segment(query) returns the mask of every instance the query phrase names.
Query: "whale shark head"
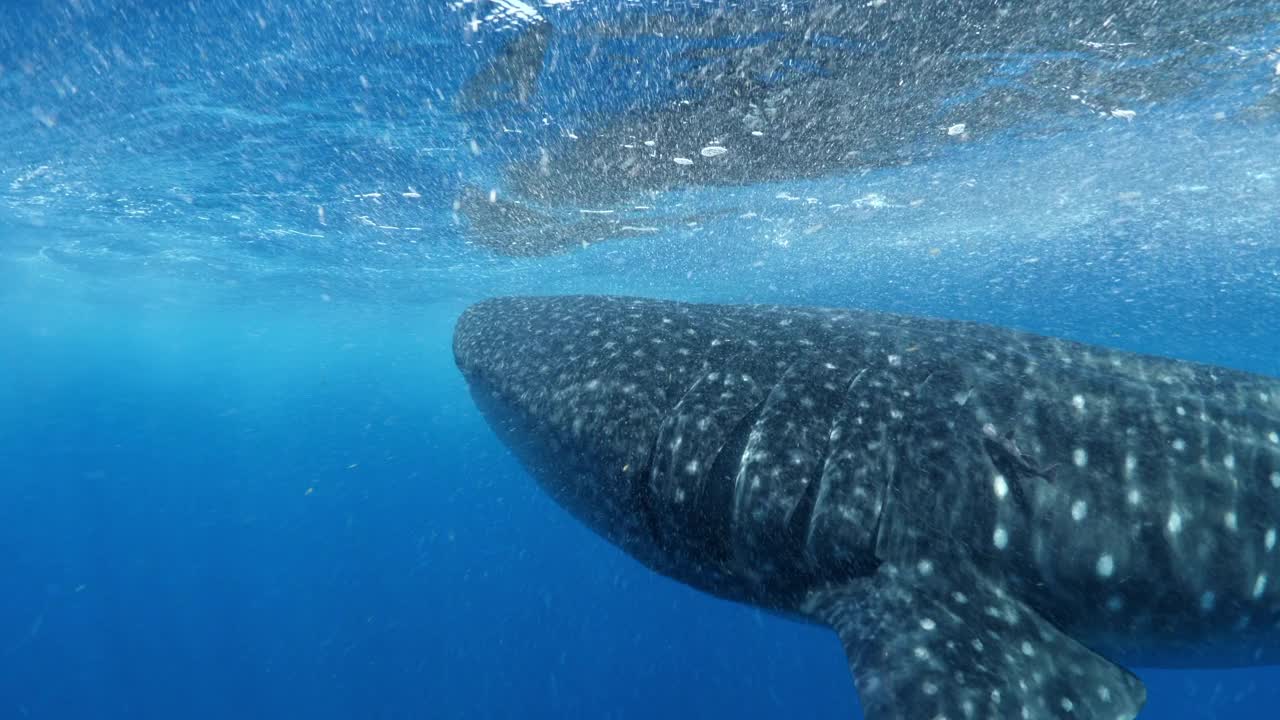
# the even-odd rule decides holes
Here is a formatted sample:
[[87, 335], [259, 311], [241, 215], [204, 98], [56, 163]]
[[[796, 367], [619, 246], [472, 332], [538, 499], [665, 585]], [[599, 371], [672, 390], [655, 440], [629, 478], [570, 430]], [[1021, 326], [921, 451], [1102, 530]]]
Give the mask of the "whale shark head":
[[645, 352], [653, 346], [624, 339], [641, 335], [640, 326], [603, 327], [618, 318], [609, 308], [581, 306], [562, 298], [496, 298], [469, 307], [457, 323], [454, 338], [454, 356], [485, 419], [550, 496], [593, 530], [651, 566], [662, 564], [654, 545], [644, 493], [652, 451], [672, 387]]
[[[819, 501], [817, 484], [803, 478], [847, 469], [840, 463], [823, 463], [829, 430], [793, 432], [790, 404], [804, 403], [824, 418], [844, 404], [836, 401], [852, 378], [853, 367], [835, 358], [836, 346], [850, 347], [849, 338], [831, 336], [830, 312], [683, 304], [628, 297], [505, 297], [484, 301], [464, 311], [453, 336], [456, 360], [489, 424], [553, 498], [596, 532], [655, 570], [719, 595], [773, 607], [787, 591], [805, 585], [815, 559], [845, 575], [866, 571], [856, 555], [868, 556], [879, 503], [873, 493]], [[829, 550], [827, 527], [839, 522], [842, 547], [868, 548], [866, 553]], [[751, 438], [785, 438], [785, 453], [751, 445]], [[873, 467], [864, 469], [871, 485], [884, 481]]]

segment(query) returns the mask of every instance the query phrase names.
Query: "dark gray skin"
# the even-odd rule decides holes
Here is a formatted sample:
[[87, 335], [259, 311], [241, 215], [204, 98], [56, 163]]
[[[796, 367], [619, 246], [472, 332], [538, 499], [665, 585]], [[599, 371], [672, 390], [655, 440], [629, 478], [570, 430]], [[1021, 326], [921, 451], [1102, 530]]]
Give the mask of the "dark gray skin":
[[1176, 666], [1264, 665], [1280, 660], [1280, 381], [1238, 371], [1134, 354], [975, 324], [833, 309], [698, 305], [614, 297], [490, 299], [467, 310], [456, 325], [455, 357], [488, 421], [554, 497], [582, 521], [651, 568], [715, 595], [832, 626], [842, 638], [866, 714], [872, 720], [931, 718], [1133, 718], [1146, 700], [1142, 683], [1115, 663]]

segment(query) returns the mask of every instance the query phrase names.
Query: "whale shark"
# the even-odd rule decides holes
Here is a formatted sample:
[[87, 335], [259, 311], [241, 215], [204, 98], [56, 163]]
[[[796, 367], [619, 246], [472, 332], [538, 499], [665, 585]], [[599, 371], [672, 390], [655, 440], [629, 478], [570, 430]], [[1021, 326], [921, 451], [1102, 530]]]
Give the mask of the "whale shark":
[[1237, 370], [1117, 350], [981, 324], [844, 309], [700, 304], [608, 296], [490, 298], [466, 309], [454, 329], [454, 358], [489, 426], [555, 500], [583, 523], [654, 571], [716, 596], [833, 629], [843, 645], [865, 716], [870, 720], [993, 718], [1136, 718], [1146, 701], [1145, 687], [1126, 667], [1226, 667], [1280, 663], [1280, 380]]

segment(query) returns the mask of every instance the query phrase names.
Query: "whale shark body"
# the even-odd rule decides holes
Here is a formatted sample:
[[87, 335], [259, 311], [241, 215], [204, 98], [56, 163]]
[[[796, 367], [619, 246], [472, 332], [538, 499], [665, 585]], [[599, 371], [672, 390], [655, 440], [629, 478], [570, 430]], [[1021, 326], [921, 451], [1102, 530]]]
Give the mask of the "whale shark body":
[[1145, 702], [1145, 688], [1122, 664], [1203, 667], [1280, 663], [1280, 381], [1224, 368], [1140, 355], [977, 324], [836, 309], [688, 304], [626, 297], [497, 298], [470, 307], [456, 324], [455, 358], [488, 422], [550, 494], [579, 519], [652, 569], [718, 596], [834, 628], [844, 646], [867, 719], [993, 718], [1134, 718]]

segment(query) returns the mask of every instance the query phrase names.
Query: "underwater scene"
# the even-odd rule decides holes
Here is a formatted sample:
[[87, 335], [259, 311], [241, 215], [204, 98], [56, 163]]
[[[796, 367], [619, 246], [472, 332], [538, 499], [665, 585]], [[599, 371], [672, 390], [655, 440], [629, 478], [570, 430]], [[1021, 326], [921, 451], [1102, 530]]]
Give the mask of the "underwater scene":
[[0, 11], [0, 719], [428, 718], [1272, 719], [1280, 715], [1280, 1], [1273, 0], [685, 0], [7, 0]]

